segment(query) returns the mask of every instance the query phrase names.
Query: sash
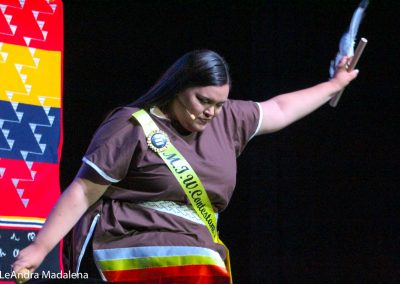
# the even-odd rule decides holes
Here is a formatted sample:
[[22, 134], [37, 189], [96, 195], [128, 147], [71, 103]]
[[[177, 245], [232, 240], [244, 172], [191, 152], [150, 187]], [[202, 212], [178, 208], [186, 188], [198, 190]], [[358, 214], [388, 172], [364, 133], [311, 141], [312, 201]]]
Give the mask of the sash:
[[214, 242], [222, 245], [225, 247], [227, 256], [226, 265], [230, 275], [231, 282], [232, 284], [232, 276], [231, 272], [229, 251], [225, 244], [220, 240], [217, 228], [217, 223], [214, 211], [210, 200], [204, 187], [196, 173], [187, 161], [175, 147], [175, 146], [171, 144], [167, 134], [160, 130], [156, 124], [150, 116], [145, 110], [142, 109], [132, 114], [132, 115], [141, 125], [145, 134], [149, 148], [159, 155], [168, 167], [179, 183], [197, 214], [207, 227], [211, 235]]

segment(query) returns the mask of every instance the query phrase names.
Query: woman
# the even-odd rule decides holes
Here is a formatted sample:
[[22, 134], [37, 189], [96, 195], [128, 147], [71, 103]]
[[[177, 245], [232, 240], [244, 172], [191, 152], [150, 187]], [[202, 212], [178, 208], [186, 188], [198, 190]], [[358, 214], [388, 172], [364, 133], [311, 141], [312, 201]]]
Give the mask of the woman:
[[[225, 209], [233, 192], [236, 174], [236, 160], [250, 139], [255, 136], [276, 131], [303, 117], [327, 102], [357, 76], [358, 70], [347, 72], [345, 58], [341, 63], [335, 75], [331, 80], [303, 90], [281, 95], [260, 103], [228, 99], [231, 81], [227, 64], [221, 56], [210, 50], [188, 52], [171, 66], [149, 92], [130, 105], [113, 111], [98, 129], [83, 159], [83, 163], [75, 179], [63, 193], [36, 239], [31, 245], [21, 251], [13, 267], [16, 272], [25, 267], [32, 272], [36, 269], [50, 250], [74, 227], [74, 255], [72, 260], [74, 269], [79, 270], [84, 251], [91, 237], [96, 265], [104, 279], [111, 281], [128, 281], [134, 283], [191, 283], [230, 283], [229, 270], [225, 262], [227, 256], [225, 248], [212, 233], [213, 223], [199, 213], [195, 211], [196, 201], [191, 200], [180, 181], [176, 173], [187, 168], [174, 169], [172, 154], [164, 161], [159, 151], [169, 141], [184, 158], [198, 176], [216, 213]], [[140, 109], [146, 110], [161, 132], [161, 147], [145, 135], [146, 125], [140, 123], [140, 119], [131, 117]]]

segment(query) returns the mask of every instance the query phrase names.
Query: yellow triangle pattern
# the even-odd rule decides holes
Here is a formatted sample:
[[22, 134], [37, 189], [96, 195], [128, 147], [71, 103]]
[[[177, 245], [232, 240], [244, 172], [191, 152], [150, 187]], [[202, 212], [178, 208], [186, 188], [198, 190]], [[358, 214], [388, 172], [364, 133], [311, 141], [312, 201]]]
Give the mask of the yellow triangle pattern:
[[3, 74], [0, 78], [0, 100], [9, 101], [13, 103], [22, 103], [46, 107], [61, 107], [61, 82], [62, 78], [61, 71], [61, 61], [62, 59], [60, 51], [51, 51], [26, 47], [17, 45], [2, 43], [0, 46], [0, 74]]

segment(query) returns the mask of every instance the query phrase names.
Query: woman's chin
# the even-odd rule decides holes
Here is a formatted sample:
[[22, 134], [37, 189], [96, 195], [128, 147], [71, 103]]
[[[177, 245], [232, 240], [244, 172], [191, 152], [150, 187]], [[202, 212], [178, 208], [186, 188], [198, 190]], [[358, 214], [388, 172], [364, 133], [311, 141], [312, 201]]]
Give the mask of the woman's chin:
[[205, 130], [203, 129], [205, 129], [207, 125], [205, 124], [193, 122], [193, 123], [190, 124], [185, 127], [186, 130], [190, 132], [201, 132]]

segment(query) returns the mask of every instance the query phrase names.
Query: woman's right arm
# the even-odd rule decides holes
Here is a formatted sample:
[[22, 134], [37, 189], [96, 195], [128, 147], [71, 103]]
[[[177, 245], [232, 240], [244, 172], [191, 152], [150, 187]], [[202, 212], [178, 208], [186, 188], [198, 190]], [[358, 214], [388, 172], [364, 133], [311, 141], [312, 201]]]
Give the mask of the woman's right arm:
[[17, 272], [26, 267], [31, 273], [40, 265], [46, 256], [72, 228], [91, 205], [99, 199], [107, 189], [108, 185], [97, 184], [85, 179], [80, 178], [76, 178], [63, 193], [49, 215], [43, 227], [39, 232], [34, 242], [27, 247], [21, 250], [13, 265], [13, 270]]

